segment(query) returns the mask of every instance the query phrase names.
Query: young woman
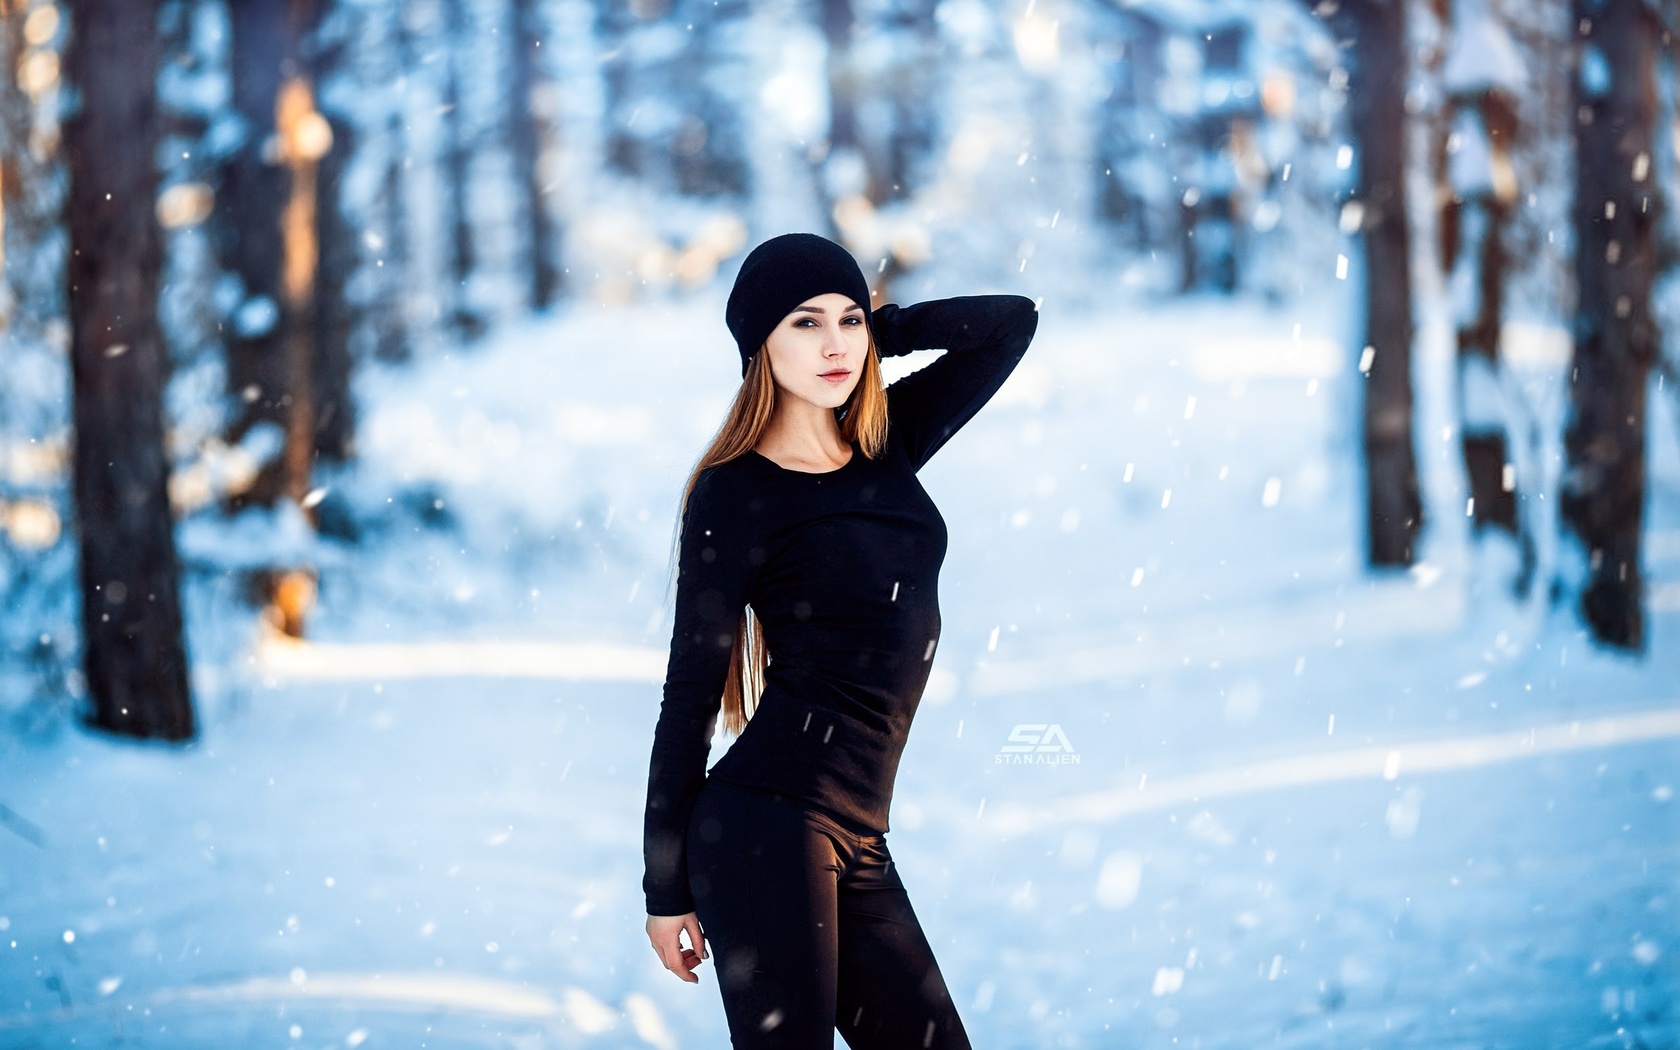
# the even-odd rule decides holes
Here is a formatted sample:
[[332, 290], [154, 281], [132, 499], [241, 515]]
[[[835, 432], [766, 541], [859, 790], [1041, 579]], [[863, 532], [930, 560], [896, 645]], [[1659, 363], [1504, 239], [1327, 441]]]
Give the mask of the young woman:
[[[940, 628], [936, 580], [948, 545], [945, 524], [915, 472], [992, 397], [1023, 355], [1038, 324], [1033, 300], [1013, 295], [967, 296], [872, 310], [864, 275], [844, 247], [812, 234], [788, 234], [762, 243], [746, 257], [728, 300], [725, 317], [743, 359], [743, 383], [722, 426], [687, 482], [679, 531], [674, 631], [650, 766], [644, 829], [647, 934], [665, 966], [684, 979], [713, 952], [733, 1047], [831, 1048], [837, 1026], [850, 1047], [968, 1048], [970, 1043], [884, 840], [897, 765], [932, 665]], [[885, 388], [878, 359], [938, 347], [946, 355]], [[710, 741], [720, 710], [727, 730], [740, 736], [707, 774]]]

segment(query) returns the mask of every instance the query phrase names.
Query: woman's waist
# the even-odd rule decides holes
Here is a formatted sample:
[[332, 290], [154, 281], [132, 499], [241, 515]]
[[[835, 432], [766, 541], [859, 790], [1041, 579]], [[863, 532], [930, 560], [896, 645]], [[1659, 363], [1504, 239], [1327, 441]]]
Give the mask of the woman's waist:
[[780, 695], [811, 703], [866, 722], [880, 721], [884, 730], [898, 723], [905, 712], [914, 710], [927, 684], [929, 664], [899, 660], [889, 664], [882, 654], [869, 650], [785, 654], [779, 657], [774, 654], [765, 670], [762, 704]]
[[908, 721], [881, 717], [877, 712], [861, 718], [844, 713], [804, 692], [793, 693], [767, 683], [763, 696], [743, 731], [712, 767], [712, 774], [732, 783], [774, 790], [844, 816], [863, 829], [884, 833], [896, 773], [907, 736]]
[[835, 829], [857, 838], [872, 839], [881, 837], [885, 830], [865, 815], [854, 812], [845, 812], [846, 807], [833, 804], [793, 785], [784, 786], [747, 780], [738, 781], [729, 776], [713, 772], [706, 777], [707, 789], [741, 792], [763, 800], [801, 810], [807, 818], [817, 822], [833, 825]]

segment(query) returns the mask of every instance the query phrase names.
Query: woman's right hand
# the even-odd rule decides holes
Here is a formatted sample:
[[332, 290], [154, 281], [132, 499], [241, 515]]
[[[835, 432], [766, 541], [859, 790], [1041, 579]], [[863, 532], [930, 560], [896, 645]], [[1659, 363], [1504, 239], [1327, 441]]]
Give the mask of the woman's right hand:
[[[665, 967], [687, 982], [698, 983], [698, 978], [691, 972], [709, 955], [696, 913], [691, 912], [683, 915], [666, 916], [648, 915], [646, 929], [649, 939]], [[682, 947], [679, 935], [686, 930], [690, 943], [700, 950]]]

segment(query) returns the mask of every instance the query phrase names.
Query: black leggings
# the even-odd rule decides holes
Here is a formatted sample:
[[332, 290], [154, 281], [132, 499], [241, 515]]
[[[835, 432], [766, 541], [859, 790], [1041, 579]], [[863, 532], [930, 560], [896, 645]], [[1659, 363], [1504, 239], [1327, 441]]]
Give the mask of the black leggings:
[[970, 1050], [969, 1041], [882, 835], [858, 834], [799, 801], [709, 778], [695, 801], [687, 831], [688, 873], [698, 916], [717, 974], [734, 1049], [830, 1050], [837, 1027], [852, 1050], [896, 1048]]

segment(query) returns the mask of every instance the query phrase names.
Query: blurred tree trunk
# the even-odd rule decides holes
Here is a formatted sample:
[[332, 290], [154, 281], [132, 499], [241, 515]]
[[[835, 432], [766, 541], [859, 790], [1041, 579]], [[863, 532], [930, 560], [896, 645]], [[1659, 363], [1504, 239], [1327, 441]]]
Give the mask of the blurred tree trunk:
[[379, 249], [384, 265], [378, 268], [384, 276], [373, 314], [375, 356], [384, 361], [408, 361], [411, 355], [409, 343], [409, 302], [412, 291], [400, 277], [412, 259], [409, 247], [407, 217], [403, 204], [406, 124], [400, 109], [389, 116], [386, 129], [386, 157], [382, 172], [379, 211], [384, 233]]
[[380, 152], [380, 188], [369, 210], [371, 218], [367, 236], [376, 263], [368, 271], [372, 288], [365, 310], [373, 357], [393, 363], [411, 359], [409, 337], [412, 300], [417, 291], [408, 277], [413, 261], [408, 234], [408, 218], [405, 202], [405, 171], [409, 156], [407, 109], [416, 78], [405, 75], [415, 62], [414, 30], [407, 20], [413, 8], [393, 3], [383, 14], [379, 39], [386, 46], [370, 48], [358, 70], [364, 90], [381, 96], [383, 128], [370, 140]]
[[[1184, 119], [1177, 132], [1195, 156], [1188, 187], [1179, 201], [1182, 262], [1180, 292], [1202, 288], [1213, 289], [1229, 295], [1236, 291], [1246, 266], [1243, 248], [1243, 175], [1238, 164], [1249, 159], [1240, 155], [1254, 121], [1263, 116], [1257, 95], [1244, 106], [1227, 99], [1215, 105], [1204, 104]], [[1250, 30], [1241, 20], [1207, 27], [1197, 44], [1202, 54], [1202, 76], [1228, 82], [1260, 78], [1244, 59], [1250, 49]]]
[[[828, 46], [826, 76], [830, 99], [830, 132], [818, 167], [821, 198], [826, 203], [831, 237], [847, 246], [863, 261], [879, 303], [890, 301], [892, 283], [922, 259], [919, 246], [882, 242], [875, 211], [887, 202], [909, 198], [924, 177], [937, 132], [933, 104], [933, 72], [938, 60], [938, 39], [933, 4], [922, 0], [895, 0], [887, 5], [869, 43], [870, 61], [860, 61], [858, 14], [852, 0], [819, 0], [817, 19]], [[867, 122], [862, 115], [865, 106], [875, 106], [886, 116], [885, 127]], [[885, 267], [870, 267], [871, 256], [885, 259]]]
[[445, 223], [450, 251], [448, 270], [450, 278], [447, 324], [456, 337], [466, 342], [476, 341], [487, 332], [488, 322], [469, 300], [469, 281], [478, 262], [470, 211], [471, 156], [477, 147], [473, 130], [463, 114], [461, 82], [466, 78], [473, 30], [466, 0], [444, 0], [446, 11], [445, 38], [442, 45], [447, 55], [443, 104], [443, 116], [447, 145], [445, 149]]
[[1462, 243], [1453, 246], [1464, 258], [1446, 260], [1448, 265], [1463, 264], [1476, 288], [1476, 307], [1471, 314], [1456, 319], [1456, 349], [1462, 453], [1469, 483], [1472, 515], [1476, 528], [1497, 527], [1514, 536], [1518, 535], [1517, 502], [1514, 477], [1506, 478], [1511, 467], [1509, 429], [1503, 414], [1498, 408], [1499, 337], [1503, 316], [1504, 240], [1510, 207], [1497, 199], [1481, 196], [1449, 203], [1442, 221]]
[[25, 61], [32, 49], [24, 30], [31, 10], [21, 5], [0, 5], [0, 29], [4, 34], [5, 74], [0, 79], [0, 206], [5, 251], [0, 253], [0, 266], [4, 267], [4, 287], [0, 292], [0, 322], [13, 338], [44, 341], [66, 310], [61, 275], [54, 266], [28, 264], [62, 250], [50, 244], [58, 239], [62, 206], [52, 173], [58, 162], [54, 145], [37, 121], [39, 101], [26, 86]]
[[[237, 442], [259, 421], [285, 425], [291, 400], [280, 315], [282, 251], [280, 217], [290, 192], [290, 172], [276, 162], [275, 116], [282, 78], [282, 64], [292, 32], [287, 19], [289, 0], [241, 0], [228, 6], [231, 33], [230, 61], [233, 111], [246, 129], [245, 138], [223, 168], [213, 221], [222, 265], [242, 282], [242, 295], [226, 329], [228, 390], [236, 405], [227, 440]], [[279, 479], [271, 472], [248, 493], [235, 500], [235, 507], [249, 501], [270, 504], [278, 493]]]
[[1423, 518], [1413, 437], [1414, 402], [1411, 375], [1411, 350], [1414, 337], [1410, 266], [1410, 238], [1405, 193], [1408, 119], [1404, 102], [1408, 65], [1405, 3], [1400, 0], [1354, 0], [1330, 11], [1328, 22], [1338, 41], [1352, 50], [1349, 96], [1349, 128], [1357, 149], [1357, 179], [1353, 197], [1363, 208], [1365, 335], [1361, 364], [1366, 367], [1363, 433], [1367, 494], [1367, 558], [1374, 567], [1411, 565]]
[[670, 99], [678, 100], [683, 114], [665, 145], [677, 192], [689, 197], [743, 199], [752, 191], [744, 113], [740, 97], [721, 85], [746, 82], [756, 71], [753, 61], [756, 56], [747, 43], [751, 14], [750, 0], [677, 0], [671, 6], [671, 24], [682, 27], [690, 42], [671, 60], [666, 90]]
[[282, 495], [301, 502], [308, 490], [314, 460], [317, 415], [314, 394], [317, 305], [316, 291], [319, 259], [317, 178], [319, 158], [326, 152], [321, 143], [330, 127], [315, 109], [307, 80], [293, 73], [283, 83], [275, 121], [280, 162], [291, 168], [291, 189], [281, 216], [282, 238], [281, 327], [283, 335], [286, 384], [285, 444], [280, 462]]
[[1501, 345], [1510, 226], [1520, 194], [1512, 158], [1518, 132], [1516, 92], [1524, 87], [1516, 72], [1465, 52], [1502, 37], [1515, 54], [1504, 28], [1479, 0], [1436, 0], [1435, 10], [1452, 31], [1445, 74], [1456, 81], [1445, 84], [1446, 102], [1431, 145], [1439, 213], [1440, 260], [1451, 289], [1456, 330], [1457, 403], [1463, 460], [1470, 491], [1469, 510], [1475, 529], [1500, 528], [1518, 541], [1522, 561], [1514, 584], [1518, 594], [1527, 594], [1534, 573], [1536, 553], [1532, 532], [1520, 514], [1513, 451], [1516, 429], [1508, 399]]
[[744, 198], [752, 191], [746, 119], [737, 85], [748, 83], [756, 74], [749, 0], [633, 0], [629, 3], [601, 5], [602, 80], [606, 96], [606, 157], [609, 167], [654, 191], [698, 198]]
[[1573, 9], [1578, 59], [1574, 87], [1577, 176], [1574, 205], [1578, 293], [1569, 420], [1565, 436], [1567, 467], [1562, 482], [1561, 518], [1585, 548], [1589, 566], [1580, 609], [1597, 640], [1636, 651], [1645, 645], [1640, 544], [1644, 498], [1645, 390], [1658, 339], [1649, 310], [1655, 267], [1655, 224], [1662, 201], [1651, 178], [1655, 103], [1654, 87], [1655, 49], [1662, 28], [1642, 0], [1576, 0]]
[[536, 0], [511, 0], [513, 28], [510, 134], [515, 176], [525, 192], [530, 263], [529, 307], [542, 310], [554, 304], [561, 289], [559, 231], [549, 205], [547, 187], [556, 181], [558, 173], [551, 171], [559, 119], [559, 84], [542, 72], [542, 31]]
[[[826, 43], [826, 79], [830, 101], [829, 131], [818, 167], [820, 189], [831, 239], [844, 243], [856, 239], [855, 230], [868, 215], [857, 216], [848, 223], [848, 212], [841, 206], [848, 196], [873, 203], [871, 192], [878, 193], [883, 181], [879, 171], [871, 170], [870, 159], [864, 150], [859, 131], [859, 111], [862, 93], [853, 55], [852, 39], [855, 32], [855, 10], [852, 0], [818, 0], [819, 23]], [[866, 273], [879, 289], [885, 282], [872, 274]], [[847, 238], [848, 224], [854, 227], [853, 238]]]
[[[243, 0], [230, 6], [233, 100], [248, 134], [224, 170], [217, 229], [225, 265], [243, 280], [244, 300], [234, 309], [228, 344], [228, 377], [243, 410], [230, 429], [230, 440], [238, 441], [257, 423], [276, 423], [284, 433], [279, 455], [262, 465], [250, 487], [228, 497], [229, 509], [294, 501], [313, 519], [314, 509], [305, 503], [321, 436], [317, 387], [327, 388], [329, 406], [336, 397], [348, 402], [348, 363], [322, 356], [318, 341], [324, 327], [319, 297], [321, 248], [320, 162], [332, 150], [332, 126], [316, 107], [303, 40], [317, 24], [317, 5], [331, 0]], [[298, 634], [312, 593], [313, 571], [304, 565], [251, 570], [253, 597], [270, 603], [266, 613], [289, 633]]]
[[[880, 185], [880, 178], [868, 170], [859, 139], [858, 128], [859, 88], [853, 68], [851, 41], [854, 30], [853, 0], [818, 0], [819, 24], [826, 43], [826, 80], [830, 98], [829, 131], [818, 172], [831, 171], [839, 164], [851, 164], [862, 169], [862, 185], [858, 187], [836, 187], [834, 175], [818, 179], [829, 228], [826, 234], [837, 241], [844, 241], [844, 229], [836, 213], [837, 197], [847, 189], [857, 189], [866, 195], [870, 187]], [[846, 172], [855, 181], [858, 173]]]
[[157, 124], [155, 89], [158, 53], [156, 0], [78, 0], [70, 5], [72, 27], [64, 61], [66, 79], [80, 92], [79, 109], [65, 121], [63, 143], [71, 181], [66, 211], [70, 249], [68, 262], [75, 439], [73, 487], [80, 544], [84, 670], [93, 704], [92, 725], [122, 734], [180, 740], [195, 736], [179, 592], [179, 572], [167, 486], [163, 399], [168, 363], [156, 314], [162, 238], [155, 219]]
[[[1154, 144], [1156, 134], [1165, 142], [1163, 114], [1155, 103], [1161, 74], [1163, 27], [1143, 9], [1106, 6], [1093, 10], [1093, 50], [1101, 58], [1100, 78], [1105, 94], [1093, 110], [1094, 159], [1100, 179], [1097, 201], [1099, 217], [1111, 224], [1123, 245], [1138, 254], [1171, 247], [1156, 236], [1154, 227], [1165, 217], [1177, 218], [1168, 208], [1154, 207], [1138, 173], [1165, 166]], [[1167, 176], [1162, 174], [1159, 182], [1169, 184]]]
[[[348, 306], [341, 299], [348, 274], [338, 275], [323, 296], [320, 271], [325, 243], [329, 262], [338, 264], [353, 232], [344, 226], [336, 208], [337, 166], [349, 152], [343, 143], [332, 153], [332, 124], [316, 109], [303, 44], [328, 0], [244, 0], [230, 6], [234, 108], [247, 128], [247, 137], [225, 167], [218, 195], [216, 231], [224, 266], [241, 279], [245, 296], [233, 312], [227, 343], [229, 388], [240, 407], [227, 436], [235, 443], [257, 422], [275, 422], [285, 433], [282, 455], [264, 465], [250, 488], [229, 498], [232, 510], [253, 503], [269, 506], [284, 496], [299, 500], [308, 490], [317, 452], [344, 459], [354, 433], [349, 400]], [[324, 208], [320, 199], [322, 161], [325, 157], [329, 195]]]
[[354, 456], [355, 408], [350, 385], [354, 367], [351, 340], [357, 313], [346, 292], [359, 258], [359, 231], [348, 221], [341, 209], [342, 180], [355, 144], [354, 127], [342, 114], [326, 113], [332, 133], [332, 148], [321, 158], [318, 169], [316, 231], [319, 250], [311, 368], [314, 404], [313, 451], [322, 458], [343, 463]]
[[[351, 343], [356, 314], [347, 292], [360, 255], [360, 232], [342, 213], [342, 179], [357, 144], [349, 115], [322, 104], [321, 113], [331, 131], [330, 149], [319, 158], [316, 174], [315, 238], [319, 247], [312, 323], [311, 392], [313, 403], [313, 453], [328, 460], [343, 462], [354, 456], [355, 416], [350, 387], [354, 364]], [[333, 0], [293, 0], [298, 18], [307, 19], [299, 28], [307, 45], [307, 80], [318, 86], [341, 74], [347, 40], [342, 36], [322, 42], [318, 30], [336, 5]]]

